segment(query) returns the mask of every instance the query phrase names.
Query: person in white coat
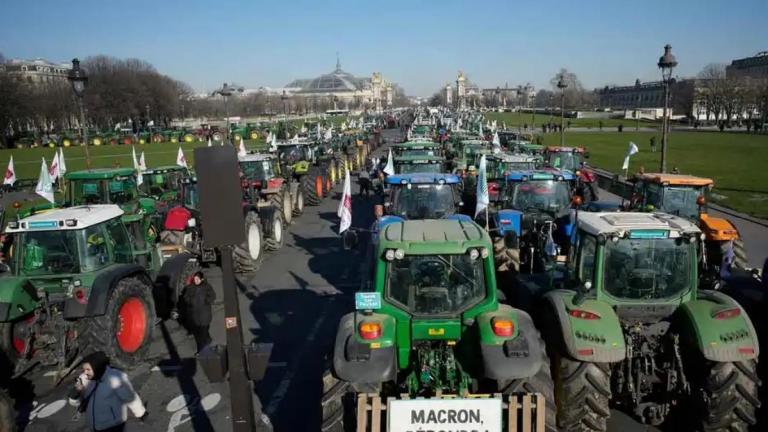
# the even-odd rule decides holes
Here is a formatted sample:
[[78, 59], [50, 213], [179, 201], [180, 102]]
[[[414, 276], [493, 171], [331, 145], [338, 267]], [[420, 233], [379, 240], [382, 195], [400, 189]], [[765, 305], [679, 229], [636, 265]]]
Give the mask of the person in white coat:
[[148, 413], [138, 394], [134, 390], [126, 373], [110, 366], [108, 358], [104, 353], [99, 351], [86, 356], [82, 363], [82, 373], [76, 381], [74, 391], [70, 396], [70, 403], [77, 406], [81, 412], [85, 413], [91, 431], [106, 432], [122, 432], [128, 419], [128, 409], [132, 412], [134, 416], [144, 421]]

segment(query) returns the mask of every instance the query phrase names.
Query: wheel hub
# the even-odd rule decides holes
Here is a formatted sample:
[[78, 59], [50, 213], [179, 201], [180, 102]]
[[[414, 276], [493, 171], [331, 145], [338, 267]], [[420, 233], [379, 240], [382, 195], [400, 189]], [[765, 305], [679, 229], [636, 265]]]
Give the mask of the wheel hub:
[[248, 231], [248, 245], [249, 253], [252, 259], [255, 260], [259, 258], [261, 245], [261, 241], [258, 229], [258, 227], [254, 225], [250, 225]]
[[133, 353], [141, 347], [145, 339], [147, 312], [144, 304], [139, 298], [133, 297], [126, 300], [120, 307], [118, 314], [118, 320], [116, 328], [116, 336], [118, 344], [122, 351], [129, 353]]

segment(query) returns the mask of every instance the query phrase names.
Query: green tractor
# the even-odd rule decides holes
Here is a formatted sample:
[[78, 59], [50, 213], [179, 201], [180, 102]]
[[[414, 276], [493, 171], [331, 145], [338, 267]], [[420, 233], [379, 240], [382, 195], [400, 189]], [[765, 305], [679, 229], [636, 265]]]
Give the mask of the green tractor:
[[176, 297], [181, 285], [175, 273], [183, 265], [171, 259], [162, 264], [159, 254], [150, 254], [150, 259], [139, 264], [145, 255], [144, 246], [136, 245], [123, 222], [123, 211], [117, 205], [88, 205], [56, 210], [9, 222], [4, 233], [8, 253], [0, 267], [4, 273], [0, 281], [0, 349], [9, 362], [8, 375], [18, 375], [37, 364], [55, 366], [60, 378], [76, 364], [78, 358], [94, 350], [103, 350], [117, 367], [126, 368], [137, 365], [145, 358], [151, 341], [156, 315], [156, 297], [167, 297], [171, 279], [175, 283], [173, 293]]
[[182, 181], [189, 176], [189, 169], [178, 165], [170, 165], [147, 169], [142, 171], [143, 182], [139, 187], [141, 194], [156, 200], [157, 204], [167, 207], [177, 204], [180, 199], [180, 189]]
[[328, 173], [323, 171], [320, 167], [316, 166], [316, 152], [312, 145], [308, 142], [292, 143], [288, 142], [278, 143], [276, 152], [281, 173], [287, 178], [291, 178], [298, 182], [303, 190], [303, 194], [306, 204], [313, 206], [319, 205], [323, 197], [327, 195], [332, 187]]
[[286, 226], [291, 224], [294, 216], [298, 216], [303, 213], [304, 203], [304, 193], [299, 182], [292, 179], [282, 177], [280, 167], [275, 157], [270, 154], [258, 154], [254, 153], [238, 157], [240, 169], [242, 173], [241, 182], [244, 192], [248, 197], [247, 201], [261, 203], [258, 205], [271, 205], [281, 212]]
[[567, 264], [556, 273], [566, 276], [524, 280], [520, 290], [531, 294], [551, 359], [558, 411], [558, 426], [565, 431], [606, 431], [611, 406], [626, 410], [644, 423], [675, 425], [679, 420], [686, 430], [723, 431], [745, 431], [756, 422], [756, 410], [759, 405], [756, 365], [759, 352], [758, 340], [752, 323], [743, 308], [734, 300], [721, 292], [699, 289], [697, 276], [698, 252], [702, 246], [702, 233], [696, 225], [683, 218], [662, 213], [579, 212]]
[[[393, 430], [503, 430], [517, 430], [519, 419], [525, 425], [522, 430], [555, 431], [553, 384], [544, 344], [529, 314], [499, 302], [490, 237], [480, 226], [470, 221], [448, 220], [412, 220], [388, 223], [375, 235], [368, 250], [362, 289], [355, 295], [356, 311], [341, 317], [334, 345], [332, 367], [323, 377], [322, 431], [342, 431], [357, 424], [357, 430], [383, 430], [383, 423]], [[345, 245], [355, 244], [355, 233], [345, 236]]]

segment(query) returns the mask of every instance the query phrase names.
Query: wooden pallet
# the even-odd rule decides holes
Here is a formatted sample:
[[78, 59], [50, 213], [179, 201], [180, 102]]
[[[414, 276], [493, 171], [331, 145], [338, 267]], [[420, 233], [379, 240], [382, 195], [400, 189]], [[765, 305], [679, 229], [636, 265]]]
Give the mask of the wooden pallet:
[[[542, 394], [536, 393], [531, 394], [502, 396], [498, 394], [494, 395], [469, 395], [464, 398], [502, 398], [503, 416], [506, 420], [503, 429], [508, 432], [545, 432], [545, 400]], [[409, 395], [402, 395], [398, 398], [390, 396], [385, 403], [377, 393], [359, 393], [357, 397], [357, 419], [356, 432], [378, 432], [385, 431], [387, 422], [386, 413], [388, 401], [400, 399], [410, 399]], [[460, 398], [456, 395], [443, 395], [438, 398]]]

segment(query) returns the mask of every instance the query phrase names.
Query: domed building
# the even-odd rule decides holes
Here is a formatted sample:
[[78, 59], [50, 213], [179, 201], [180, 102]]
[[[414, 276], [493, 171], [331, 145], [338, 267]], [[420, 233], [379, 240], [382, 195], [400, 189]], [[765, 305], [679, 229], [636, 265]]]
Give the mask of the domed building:
[[297, 89], [292, 94], [309, 98], [331, 98], [340, 108], [352, 104], [358, 105], [367, 104], [380, 108], [385, 105], [391, 105], [393, 94], [393, 85], [382, 78], [380, 73], [373, 73], [370, 78], [356, 77], [342, 69], [339, 59], [337, 57], [336, 70], [311, 79], [298, 79], [288, 83], [285, 87]]

